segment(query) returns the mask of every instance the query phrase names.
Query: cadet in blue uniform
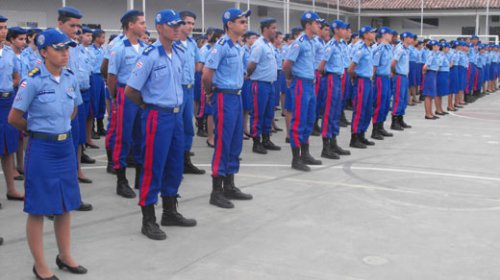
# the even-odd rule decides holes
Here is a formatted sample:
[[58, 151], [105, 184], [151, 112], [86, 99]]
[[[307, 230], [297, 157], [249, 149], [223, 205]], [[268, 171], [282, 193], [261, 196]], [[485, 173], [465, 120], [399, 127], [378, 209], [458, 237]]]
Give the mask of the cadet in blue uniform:
[[244, 118], [243, 119], [244, 139], [246, 140], [250, 139], [251, 136], [249, 132], [249, 114], [252, 109], [252, 100], [251, 81], [246, 74], [248, 59], [250, 55], [250, 50], [252, 46], [255, 42], [259, 36], [256, 32], [248, 31], [242, 37], [241, 43], [243, 44], [243, 68], [245, 73], [243, 85], [241, 94], [242, 98], [243, 114]]
[[468, 47], [467, 43], [460, 41], [459, 44], [460, 48], [459, 55], [459, 70], [458, 68], [460, 84], [459, 82], [458, 101], [459, 107], [457, 108], [461, 108], [465, 105], [467, 105], [467, 103], [465, 103], [465, 93], [467, 85], [467, 73], [469, 64], [468, 59], [467, 51]]
[[16, 55], [11, 49], [7, 49], [4, 43], [7, 33], [7, 18], [0, 16], [0, 145], [2, 168], [7, 186], [7, 200], [22, 200], [25, 198], [15, 189], [14, 176], [14, 157], [13, 153], [18, 150], [20, 132], [8, 123], [8, 115], [15, 96], [15, 89], [18, 86], [20, 78], [20, 64]]
[[444, 115], [449, 114], [443, 110], [442, 105], [442, 101], [443, 97], [447, 97], [450, 93], [450, 67], [452, 64], [448, 56], [448, 53], [450, 49], [450, 45], [446, 42], [440, 43], [441, 52], [439, 53], [440, 57], [440, 63], [437, 75], [436, 88], [437, 86], [437, 95], [435, 99], [436, 112], [434, 113], [437, 115]]
[[422, 72], [418, 68], [418, 62], [417, 64], [419, 53], [415, 46], [416, 41], [417, 43], [417, 35], [412, 34], [413, 38], [412, 43], [408, 46], [409, 58], [409, 65], [408, 82], [409, 86], [408, 95], [408, 106], [414, 106], [416, 102], [415, 101], [418, 88], [418, 72]]
[[432, 101], [437, 95], [437, 72], [440, 66], [439, 44], [436, 40], [432, 40], [428, 42], [428, 47], [432, 50], [427, 56], [426, 62], [424, 66], [423, 71], [425, 73], [424, 80], [424, 84], [423, 93], [422, 93], [425, 97], [425, 119], [434, 120], [440, 118], [434, 115], [433, 116], [432, 105]]
[[[357, 36], [358, 38], [357, 34], [353, 34], [349, 23], [347, 23], [347, 32], [345, 33], [345, 37], [341, 39], [342, 59], [343, 63], [344, 71], [341, 82], [342, 102], [342, 109], [340, 123], [340, 127], [346, 127], [351, 124], [347, 119], [345, 115], [345, 109], [350, 101], [351, 97], [352, 87], [351, 80], [347, 72], [349, 66], [351, 62], [350, 48], [347, 43], [351, 38], [352, 35], [356, 41]], [[348, 108], [352, 108], [351, 104]]]
[[[91, 89], [91, 105], [92, 125], [97, 130], [92, 129], [93, 139], [99, 139], [99, 136], [106, 136], [106, 131], [104, 128], [104, 117], [106, 110], [106, 89], [103, 77], [101, 74], [101, 65], [104, 58], [104, 52], [103, 45], [105, 42], [105, 31], [98, 29], [93, 31], [92, 36], [92, 45], [90, 48], [95, 58], [92, 74], [90, 81]], [[94, 118], [96, 125], [94, 126]]]
[[[26, 176], [25, 187], [26, 193], [24, 211], [28, 213], [27, 232], [27, 240], [35, 262], [33, 271], [38, 279], [57, 279], [50, 270], [45, 260], [43, 250], [43, 215], [55, 215], [54, 228], [59, 250], [59, 254], [56, 259], [57, 266], [61, 269], [66, 268], [70, 273], [83, 274], [87, 272], [85, 268], [77, 265], [71, 255], [70, 244], [70, 211], [78, 209], [81, 201], [75, 165], [76, 156], [71, 137], [71, 118], [77, 115], [77, 106], [81, 101], [78, 91], [78, 82], [73, 72], [62, 67], [68, 64], [69, 56], [68, 47], [77, 45], [61, 32], [54, 29], [48, 29], [37, 37], [37, 44], [45, 63], [30, 72], [29, 77], [25, 78], [21, 83], [9, 116], [9, 123], [23, 131], [27, 131], [29, 138], [26, 154]], [[27, 120], [22, 116], [27, 113]]]
[[375, 70], [374, 89], [374, 109], [372, 121], [373, 125], [372, 133], [371, 137], [378, 140], [382, 140], [386, 137], [392, 137], [393, 135], [384, 129], [384, 122], [385, 122], [390, 109], [390, 103], [392, 94], [391, 81], [390, 77], [391, 75], [391, 64], [393, 55], [393, 51], [390, 43], [392, 40], [392, 30], [387, 27], [380, 27], [377, 32], [381, 38], [381, 42], [376, 49], [373, 57]]
[[460, 80], [459, 79], [459, 72], [458, 68], [460, 56], [459, 57], [460, 50], [459, 41], [455, 39], [450, 46], [451, 48], [448, 54], [449, 60], [453, 63], [450, 69], [450, 95], [448, 96], [448, 100], [447, 111], [457, 111], [457, 108], [454, 106], [460, 106], [458, 96]]
[[283, 67], [285, 73], [292, 97], [292, 113], [290, 127], [290, 141], [293, 157], [291, 166], [295, 169], [303, 171], [311, 171], [308, 165], [321, 165], [322, 162], [313, 158], [309, 151], [309, 137], [312, 131], [315, 119], [316, 111], [316, 96], [314, 92], [314, 81], [315, 77], [314, 60], [315, 51], [314, 47], [313, 38], [319, 31], [321, 19], [318, 14], [307, 10], [301, 17], [301, 25], [304, 30], [302, 34], [290, 47], [287, 53]]
[[326, 94], [326, 76], [322, 75], [318, 70], [318, 66], [322, 60], [326, 43], [330, 41], [330, 25], [327, 20], [321, 18], [320, 24], [320, 28], [317, 35], [313, 39], [315, 53], [314, 54], [315, 83], [316, 105], [316, 117], [314, 123], [312, 134], [310, 135], [317, 136], [321, 135], [321, 129], [318, 122], [323, 113], [325, 104]]
[[270, 138], [274, 116], [275, 100], [275, 88], [274, 84], [277, 79], [277, 63], [275, 57], [275, 52], [271, 40], [275, 36], [277, 29], [276, 19], [265, 19], [260, 22], [261, 35], [252, 46], [248, 60], [246, 74], [251, 79], [251, 92], [252, 96], [251, 100], [250, 123], [250, 133], [253, 139], [253, 152], [260, 154], [267, 154], [267, 150], [281, 150], [281, 148], [273, 143]]
[[468, 54], [469, 62], [467, 81], [468, 81], [466, 90], [465, 94], [465, 101], [468, 103], [475, 101], [474, 96], [473, 96], [476, 86], [475, 84], [477, 71], [476, 72], [477, 66], [476, 68], [477, 60], [477, 46], [479, 38], [475, 35], [473, 35], [471, 39], [471, 43], [472, 42], [469, 46]]
[[23, 50], [21, 54], [21, 65], [22, 63], [20, 77], [24, 78], [28, 76], [29, 71], [38, 66], [41, 65], [42, 61], [41, 57], [36, 46], [35, 37], [43, 31], [35, 28], [27, 30], [27, 35], [26, 39], [27, 45]]
[[177, 212], [177, 204], [178, 190], [182, 180], [184, 147], [184, 128], [182, 112], [183, 94], [182, 82], [184, 49], [174, 42], [179, 39], [181, 29], [180, 25], [184, 23], [177, 11], [171, 10], [162, 10], [156, 14], [155, 19], [156, 29], [159, 35], [158, 41], [145, 49], [142, 55], [138, 60], [132, 74], [128, 80], [125, 92], [126, 97], [145, 110], [142, 116], [142, 152], [144, 156], [144, 167], [141, 173], [141, 183], [139, 204], [143, 212], [142, 233], [149, 238], [156, 240], [163, 240], [167, 236], [156, 223], [155, 207], [160, 192], [163, 204], [162, 226], [196, 226], [196, 221], [192, 219], [187, 219]]
[[352, 134], [351, 139], [350, 146], [356, 148], [365, 148], [369, 145], [374, 145], [375, 143], [370, 141], [365, 138], [365, 133], [369, 126], [372, 115], [373, 108], [372, 89], [373, 65], [373, 57], [371, 49], [369, 47], [373, 41], [375, 36], [375, 30], [370, 26], [364, 26], [359, 31], [360, 41], [357, 45], [353, 46], [353, 55], [351, 64], [349, 67], [348, 72], [350, 76], [354, 81], [354, 88], [352, 98], [353, 112], [351, 130]]
[[142, 109], [130, 100], [124, 95], [124, 91], [126, 83], [131, 74], [139, 57], [146, 46], [140, 39], [146, 28], [144, 13], [136, 10], [131, 10], [122, 15], [121, 21], [125, 36], [122, 43], [114, 45], [111, 50], [108, 68], [107, 82], [111, 97], [116, 101], [116, 124], [115, 137], [113, 145], [113, 162], [117, 177], [117, 186], [116, 190], [117, 194], [125, 198], [132, 198], [136, 197], [135, 192], [130, 188], [126, 175], [126, 170], [127, 164], [126, 159], [131, 149], [134, 156], [134, 160], [136, 164], [136, 176], [135, 185], [138, 186], [141, 169], [142, 160], [141, 153], [141, 117]]
[[253, 199], [251, 195], [242, 192], [235, 186], [234, 176], [239, 170], [239, 156], [242, 150], [243, 134], [243, 121], [241, 91], [244, 76], [243, 57], [243, 49], [238, 42], [247, 29], [248, 21], [251, 11], [244, 12], [235, 8], [230, 8], [223, 13], [222, 20], [226, 35], [215, 44], [206, 60], [202, 78], [203, 87], [207, 96], [212, 99], [213, 115], [215, 126], [215, 148], [212, 163], [212, 192], [210, 198], [210, 204], [224, 208], [233, 208], [234, 204], [228, 199], [241, 199], [246, 200]]
[[404, 32], [400, 34], [401, 43], [396, 46], [391, 64], [391, 71], [393, 76], [391, 80], [393, 100], [391, 129], [398, 130], [402, 130], [406, 128], [412, 128], [404, 122], [404, 118], [409, 96], [408, 90], [409, 86], [408, 80], [408, 76], [410, 69], [410, 64], [409, 60], [410, 56], [409, 46], [413, 45], [414, 39], [414, 34], [408, 32]]
[[320, 73], [325, 75], [326, 81], [326, 93], [323, 111], [321, 134], [323, 141], [322, 157], [332, 159], [339, 159], [339, 155], [350, 155], [350, 152], [339, 147], [337, 143], [337, 137], [340, 131], [340, 120], [343, 106], [342, 101], [341, 80], [344, 73], [344, 53], [342, 49], [342, 40], [345, 36], [349, 24], [340, 20], [336, 20], [331, 23], [331, 28], [334, 32], [333, 37], [326, 45], [318, 69]]
[[180, 40], [176, 44], [184, 50], [183, 55], [183, 66], [182, 85], [184, 93], [184, 101], [182, 107], [182, 111], [184, 127], [184, 141], [185, 145], [184, 150], [184, 174], [205, 174], [205, 170], [199, 169], [192, 163], [190, 153], [192, 146], [194, 134], [193, 118], [194, 116], [194, 94], [195, 72], [201, 69], [199, 50], [192, 36], [192, 32], [195, 25], [196, 16], [193, 12], [187, 11], [183, 11], [179, 13], [184, 23], [181, 28]]

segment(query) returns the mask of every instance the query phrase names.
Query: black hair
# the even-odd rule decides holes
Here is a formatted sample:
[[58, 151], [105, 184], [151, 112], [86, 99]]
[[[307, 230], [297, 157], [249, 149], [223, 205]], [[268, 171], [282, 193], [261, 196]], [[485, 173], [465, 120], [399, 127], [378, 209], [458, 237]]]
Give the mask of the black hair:
[[309, 19], [305, 20], [301, 20], [301, 26], [304, 30], [305, 29], [307, 24], [310, 23], [311, 23], [315, 20]]
[[264, 28], [269, 28], [271, 25], [276, 23], [276, 20], [272, 19], [274, 20], [268, 20], [264, 22], [262, 22], [260, 23], [260, 27], [261, 33], [263, 32]]
[[92, 42], [93, 42], [99, 37], [104, 34], [105, 34], [105, 31], [103, 30], [97, 30], [93, 32], [92, 37]]
[[213, 34], [209, 41], [207, 42], [210, 43], [216, 43], [220, 38], [221, 37], [224, 35], [224, 30], [217, 28], [213, 30]]
[[20, 33], [14, 30], [10, 29], [9, 28], [6, 38], [7, 41], [12, 41], [10, 40], [15, 39], [21, 35], [27, 34], [25, 33]]
[[183, 20], [187, 17], [191, 17], [196, 20], [196, 18], [197, 18], [195, 13], [191, 11], [181, 11], [180, 14], [181, 19]]
[[108, 43], [109, 43], [113, 40], [119, 35], [116, 34], [111, 34], [109, 38]]
[[67, 15], [59, 15], [58, 17], [58, 21], [62, 22], [63, 23], [64, 23], [72, 19], [73, 18], [75, 17], [71, 17]]
[[293, 28], [290, 36], [291, 39], [296, 39], [303, 31], [303, 29], [299, 28]]
[[128, 24], [130, 23], [134, 23], [138, 20], [139, 16], [144, 16], [144, 13], [142, 11], [138, 11], [137, 15], [131, 16], [125, 19], [122, 24], [122, 28], [123, 30], [127, 30], [128, 28]]

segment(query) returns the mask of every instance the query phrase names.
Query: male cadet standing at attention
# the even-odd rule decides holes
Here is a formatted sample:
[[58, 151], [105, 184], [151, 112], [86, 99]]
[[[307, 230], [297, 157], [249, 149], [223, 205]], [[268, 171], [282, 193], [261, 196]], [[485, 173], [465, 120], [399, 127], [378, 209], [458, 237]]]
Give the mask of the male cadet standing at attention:
[[369, 145], [374, 145], [375, 143], [370, 141], [365, 138], [365, 133], [371, 121], [373, 107], [372, 90], [373, 64], [373, 56], [370, 46], [374, 39], [375, 31], [371, 26], [364, 26], [359, 30], [359, 34], [361, 41], [357, 44], [353, 46], [352, 59], [351, 65], [349, 67], [348, 72], [350, 76], [354, 81], [353, 84], [354, 88], [352, 98], [353, 109], [351, 130], [352, 134], [351, 139], [350, 146], [354, 148], [365, 148]]
[[341, 20], [334, 20], [331, 25], [334, 32], [333, 38], [329, 41], [325, 47], [324, 54], [317, 70], [322, 74], [326, 74], [326, 93], [324, 110], [322, 122], [321, 133], [323, 140], [323, 148], [321, 156], [325, 158], [335, 159], [339, 159], [339, 155], [350, 155], [350, 151], [344, 150], [337, 144], [337, 137], [340, 131], [340, 120], [343, 106], [342, 101], [341, 82], [344, 71], [343, 51], [341, 45], [346, 32], [349, 25]]
[[292, 115], [290, 127], [290, 142], [293, 156], [292, 163], [292, 168], [303, 171], [311, 171], [308, 165], [321, 165], [322, 162], [313, 158], [309, 151], [309, 140], [314, 124], [316, 112], [316, 96], [314, 92], [314, 81], [315, 77], [314, 58], [315, 52], [313, 38], [319, 31], [321, 19], [315, 12], [307, 11], [301, 16], [301, 25], [304, 30], [302, 34], [290, 47], [285, 58], [283, 69], [292, 97]]
[[277, 29], [276, 19], [265, 19], [260, 22], [261, 35], [252, 46], [248, 60], [247, 69], [247, 77], [251, 79], [252, 109], [250, 115], [250, 133], [253, 139], [253, 152], [260, 154], [267, 154], [267, 150], [281, 150], [281, 148], [273, 143], [270, 138], [274, 116], [275, 100], [275, 88], [274, 83], [277, 79], [277, 62], [275, 56], [274, 47], [270, 41], [275, 37]]
[[[69, 6], [58, 9], [58, 29], [64, 33], [69, 39], [74, 39], [79, 28], [81, 19], [84, 16], [79, 12], [81, 11]], [[79, 182], [91, 182], [90, 180], [82, 177], [80, 165], [80, 157], [82, 150], [82, 146], [78, 145], [79, 139], [79, 128], [78, 115], [72, 121], [72, 134], [75, 147], [75, 151], [77, 151], [77, 165], [79, 176]], [[69, 57], [68, 68], [78, 76], [79, 68], [79, 49], [76, 47], [69, 47]], [[91, 204], [85, 203], [82, 201], [78, 211], [91, 211], [93, 208]], [[77, 94], [81, 95], [80, 90], [79, 88]], [[81, 100], [81, 96], [80, 96], [79, 100]]]
[[136, 163], [136, 187], [139, 183], [139, 175], [141, 171], [142, 158], [141, 153], [141, 117], [142, 109], [124, 96], [124, 91], [126, 83], [137, 61], [146, 45], [140, 40], [146, 29], [146, 25], [143, 11], [131, 10], [122, 15], [121, 22], [125, 35], [123, 41], [112, 48], [110, 54], [107, 79], [109, 91], [111, 98], [115, 99], [116, 111], [116, 126], [114, 147], [113, 154], [113, 166], [116, 171], [117, 179], [117, 186], [116, 190], [117, 194], [125, 198], [135, 198], [136, 194], [130, 187], [126, 175], [126, 170], [127, 164], [126, 159], [131, 149], [134, 155], [134, 160]]
[[138, 60], [133, 71], [128, 80], [125, 92], [126, 97], [143, 109], [142, 120], [142, 151], [144, 155], [144, 167], [141, 173], [141, 183], [139, 204], [143, 212], [142, 233], [152, 240], [165, 240], [166, 234], [157, 226], [155, 214], [155, 205], [158, 199], [158, 194], [161, 193], [163, 208], [161, 226], [179, 226], [190, 227], [196, 225], [196, 221], [192, 219], [187, 219], [177, 212], [177, 204], [178, 190], [182, 180], [184, 145], [184, 128], [181, 108], [183, 101], [182, 76], [183, 72], [182, 60], [184, 56], [183, 49], [173, 42], [179, 39], [183, 22], [178, 12], [171, 10], [164, 10], [157, 13], [155, 19], [156, 29], [159, 36], [157, 41], [145, 49], [142, 55]]
[[180, 40], [176, 42], [176, 45], [184, 50], [183, 55], [183, 63], [182, 86], [184, 94], [182, 108], [181, 112], [182, 112], [184, 127], [184, 174], [205, 174], [205, 171], [198, 168], [191, 162], [190, 151], [192, 147], [194, 134], [193, 118], [194, 116], [194, 94], [195, 72], [201, 70], [200, 56], [197, 44], [191, 36], [195, 24], [196, 16], [192, 11], [181, 11], [180, 16], [184, 23], [180, 28]]
[[315, 46], [314, 63], [315, 75], [315, 83], [316, 105], [316, 116], [313, 128], [312, 135], [317, 136], [321, 135], [321, 130], [318, 122], [323, 113], [325, 104], [326, 86], [326, 77], [319, 72], [318, 67], [323, 57], [325, 45], [330, 39], [330, 24], [326, 20], [322, 19], [320, 22], [320, 28], [318, 34], [314, 37], [313, 41]]
[[241, 91], [244, 76], [243, 59], [243, 49], [239, 44], [242, 35], [246, 32], [248, 25], [247, 18], [251, 15], [251, 10], [244, 12], [235, 8], [230, 8], [223, 13], [222, 20], [226, 34], [213, 47], [206, 59], [202, 77], [203, 87], [207, 96], [212, 101], [215, 136], [214, 140], [215, 144], [214, 154], [212, 162], [212, 170], [213, 188], [209, 203], [222, 208], [233, 208], [234, 204], [228, 199], [250, 200], [253, 196], [241, 192], [234, 184], [234, 174], [239, 171], [239, 156], [242, 150], [243, 138], [243, 121]]
[[409, 46], [413, 44], [414, 36], [411, 32], [404, 32], [400, 34], [401, 43], [396, 46], [391, 64], [392, 82], [391, 80], [393, 97], [392, 114], [392, 120], [391, 129], [398, 130], [402, 130], [405, 128], [411, 128], [411, 126], [405, 123], [404, 120], [405, 111], [408, 104], [408, 93], [409, 83], [408, 78], [410, 62]]
[[394, 135], [384, 130], [384, 123], [387, 117], [390, 108], [391, 94], [391, 82], [390, 78], [391, 74], [391, 63], [393, 55], [393, 51], [390, 43], [392, 40], [392, 30], [387, 27], [380, 27], [377, 33], [381, 40], [374, 53], [373, 57], [375, 70], [374, 93], [374, 111], [372, 121], [373, 125], [371, 138], [379, 140], [383, 140], [386, 137], [391, 137]]

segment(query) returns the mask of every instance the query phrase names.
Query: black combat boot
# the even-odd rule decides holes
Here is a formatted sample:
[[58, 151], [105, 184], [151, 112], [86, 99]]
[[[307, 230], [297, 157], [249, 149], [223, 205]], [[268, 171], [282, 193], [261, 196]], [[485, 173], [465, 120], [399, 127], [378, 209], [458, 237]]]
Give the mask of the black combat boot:
[[197, 223], [195, 219], [188, 219], [183, 217], [177, 210], [178, 202], [176, 197], [162, 197], [163, 207], [163, 212], [161, 222], [161, 226], [172, 226], [191, 227], [196, 226]]
[[368, 147], [363, 143], [361, 141], [359, 134], [353, 133], [351, 136], [350, 147], [354, 148], [365, 149]]
[[159, 226], [156, 222], [155, 210], [154, 205], [149, 205], [145, 206], [141, 206], [141, 208], [143, 216], [142, 223], [142, 227], [141, 231], [144, 235], [153, 240], [164, 240], [168, 237], [167, 236], [164, 231], [161, 230]]
[[270, 135], [268, 134], [263, 134], [262, 137], [262, 144], [265, 149], [268, 150], [278, 151], [281, 150], [281, 147], [274, 144], [270, 139]]
[[372, 146], [376, 144], [375, 143], [366, 139], [365, 134], [365, 132], [359, 134], [360, 141], [364, 144], [368, 146]]
[[321, 157], [329, 159], [338, 159], [340, 158], [338, 154], [337, 154], [331, 149], [330, 140], [329, 138], [322, 138], [323, 142], [323, 146], [321, 154]]
[[116, 169], [117, 181], [117, 185], [116, 190], [117, 194], [125, 198], [130, 198], [128, 199], [134, 198], [136, 197], [136, 193], [134, 191], [129, 185], [128, 181], [126, 177], [126, 171], [125, 167], [120, 169]]
[[197, 168], [192, 162], [191, 160], [191, 156], [189, 151], [185, 151], [184, 154], [184, 168], [183, 173], [186, 174], [191, 174], [200, 175], [205, 174], [205, 170]]
[[253, 146], [252, 150], [254, 153], [261, 154], [267, 154], [267, 150], [266, 150], [261, 142], [260, 137], [258, 136], [253, 138]]
[[381, 135], [380, 127], [380, 123], [374, 123], [372, 127], [372, 131], [371, 138], [378, 140], [384, 140], [384, 138], [382, 134]]
[[314, 158], [312, 156], [309, 151], [309, 144], [301, 144], [301, 158], [304, 163], [308, 165], [320, 165], [322, 164], [321, 160], [317, 160]]
[[401, 125], [404, 129], [412, 128], [412, 126], [407, 124], [407, 123], [404, 122], [404, 116], [399, 116], [399, 121]]
[[213, 188], [212, 192], [210, 196], [210, 204], [223, 208], [234, 208], [234, 204], [230, 201], [228, 200], [224, 194], [223, 187], [223, 177], [219, 176], [215, 176], [217, 177], [212, 177]]
[[106, 150], [107, 159], [107, 163], [106, 172], [110, 174], [116, 174], [116, 170], [113, 167], [113, 162], [112, 157], [113, 151], [109, 150]]
[[207, 118], [201, 117], [203, 118], [198, 118], [196, 119], [197, 125], [197, 131], [196, 135], [200, 137], [208, 137], [208, 133], [206, 132], [204, 128], [205, 128], [205, 119]]
[[240, 200], [250, 200], [254, 197], [252, 195], [244, 193], [238, 188], [235, 186], [234, 179], [234, 174], [229, 174], [231, 175], [226, 175], [223, 180], [223, 192], [225, 197], [229, 199]]
[[399, 120], [398, 116], [392, 116], [392, 120], [391, 127], [389, 127], [393, 130], [397, 130], [400, 131], [404, 130], [399, 121]]
[[345, 150], [340, 147], [337, 142], [337, 138], [338, 137], [334, 136], [330, 139], [330, 144], [331, 148], [336, 154], [343, 155], [349, 155], [351, 154], [349, 150]]
[[384, 122], [381, 122], [379, 125], [379, 130], [382, 135], [382, 136], [387, 137], [393, 137], [393, 134], [388, 132], [388, 131], [385, 130], [384, 126]]
[[291, 167], [294, 169], [302, 171], [310, 171], [310, 167], [309, 167], [305, 164], [301, 158], [300, 153], [300, 148], [292, 148], [292, 153], [293, 157]]

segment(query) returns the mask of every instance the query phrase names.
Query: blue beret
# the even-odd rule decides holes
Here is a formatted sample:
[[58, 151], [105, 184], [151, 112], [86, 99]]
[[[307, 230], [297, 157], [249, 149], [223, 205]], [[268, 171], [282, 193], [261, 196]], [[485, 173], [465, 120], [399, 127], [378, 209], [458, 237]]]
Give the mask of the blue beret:
[[318, 21], [318, 23], [321, 19], [317, 13], [311, 11], [306, 11], [303, 15], [302, 14], [301, 21]]
[[82, 34], [87, 33], [93, 33], [92, 29], [87, 26], [82, 26]]
[[127, 22], [133, 17], [142, 16], [145, 14], [141, 11], [137, 10], [128, 10], [120, 19], [120, 21], [123, 25], [126, 21]]
[[59, 16], [65, 16], [73, 18], [81, 19], [83, 16], [79, 10], [73, 7], [69, 6], [67, 6], [60, 8], [58, 11]]
[[157, 13], [155, 17], [155, 24], [166, 24], [171, 27], [172, 27], [176, 26], [180, 24], [184, 24], [184, 22], [181, 18], [179, 13], [177, 11], [169, 9], [170, 10], [163, 10]]
[[303, 28], [301, 27], [293, 27], [292, 29], [291, 27], [291, 32], [293, 33], [302, 32], [303, 30]]
[[54, 29], [47, 29], [47, 30], [38, 35], [37, 39], [36, 40], [36, 44], [39, 50], [44, 48], [48, 46], [50, 46], [56, 49], [61, 49], [69, 46], [74, 47], [77, 45], [75, 41], [70, 40], [65, 34], [58, 30]]
[[412, 34], [409, 32], [404, 32], [400, 34], [400, 39], [402, 40], [406, 38], [413, 38]]
[[0, 22], [2, 23], [7, 21], [9, 19], [5, 17], [1, 15], [0, 15]]
[[261, 20], [260, 19], [260, 24], [272, 24], [277, 22], [276, 19], [272, 18], [265, 18]]
[[239, 9], [235, 8], [231, 8], [229, 9], [228, 9], [223, 13], [222, 18], [223, 25], [225, 25], [229, 22], [241, 17], [247, 17], [247, 18], [251, 15], [252, 11], [250, 10], [248, 10], [244, 12]]
[[472, 39], [478, 39], [480, 38], [476, 35], [472, 35], [471, 38]]
[[12, 27], [7, 30], [10, 32], [12, 32], [16, 34], [27, 34], [27, 30], [24, 29], [18, 26], [14, 26], [16, 27]]
[[333, 29], [337, 28], [346, 29], [350, 27], [350, 24], [345, 22], [341, 20], [333, 20], [331, 24], [331, 28]]

